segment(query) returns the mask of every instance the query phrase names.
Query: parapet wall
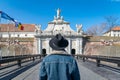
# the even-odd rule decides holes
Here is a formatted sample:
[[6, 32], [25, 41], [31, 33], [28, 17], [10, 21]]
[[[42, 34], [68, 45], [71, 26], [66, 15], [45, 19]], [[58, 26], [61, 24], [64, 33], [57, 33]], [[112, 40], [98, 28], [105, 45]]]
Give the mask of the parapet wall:
[[97, 37], [96, 36], [94, 37], [89, 37], [87, 42], [85, 43], [83, 51], [83, 54], [93, 55], [97, 55], [112, 56], [118, 56], [116, 57], [120, 56], [120, 38], [116, 37], [112, 38], [114, 37], [99, 37], [101, 36]]

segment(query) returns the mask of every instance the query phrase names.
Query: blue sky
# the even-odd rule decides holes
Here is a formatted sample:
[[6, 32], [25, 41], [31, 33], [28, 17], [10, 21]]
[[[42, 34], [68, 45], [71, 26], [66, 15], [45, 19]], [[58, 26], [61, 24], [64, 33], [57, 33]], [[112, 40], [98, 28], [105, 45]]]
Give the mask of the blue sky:
[[[16, 20], [19, 21], [24, 24], [41, 24], [43, 31], [47, 26], [48, 22], [52, 21], [54, 16], [55, 14], [56, 16], [56, 11], [59, 7], [61, 10], [61, 14], [64, 18], [64, 20], [70, 22], [72, 29], [76, 30], [76, 24], [82, 24], [83, 26], [83, 30], [85, 30], [89, 27], [95, 25], [101, 24], [101, 23], [105, 22], [105, 16], [114, 16], [119, 18], [120, 20], [120, 0], [0, 0], [0, 10], [3, 11]], [[2, 21], [4, 21], [3, 18]]]

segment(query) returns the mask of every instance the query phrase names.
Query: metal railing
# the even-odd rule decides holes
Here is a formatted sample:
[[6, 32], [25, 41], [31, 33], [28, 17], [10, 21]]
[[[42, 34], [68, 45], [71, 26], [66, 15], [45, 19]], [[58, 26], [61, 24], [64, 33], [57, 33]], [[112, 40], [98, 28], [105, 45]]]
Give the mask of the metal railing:
[[41, 62], [41, 61], [45, 55], [37, 54], [33, 54], [35, 55], [24, 55], [10, 56], [5, 56], [1, 58], [3, 59], [0, 59], [0, 66], [1, 64], [0, 69], [0, 80], [10, 80], [15, 77], [27, 70], [31, 68], [37, 64]]
[[[10, 56], [3, 56], [0, 60], [0, 66], [5, 67], [1, 65], [13, 62], [16, 62], [18, 63], [17, 64], [20, 68], [21, 66], [21, 64], [25, 62], [31, 61], [33, 61], [31, 60], [36, 61], [34, 60], [39, 58], [40, 59], [45, 55], [36, 54], [34, 55], [24, 55]], [[13, 63], [13, 65], [14, 65], [14, 64]], [[1, 69], [1, 68], [0, 67], [0, 69]], [[15, 63], [15, 64], [16, 64], [16, 63]]]
[[115, 57], [109, 56], [105, 56], [91, 55], [75, 55], [75, 56], [78, 60], [80, 57], [83, 61], [84, 62], [88, 59], [92, 59], [96, 60], [96, 66], [100, 67], [99, 66], [101, 65], [101, 61], [112, 63], [117, 64], [118, 67], [120, 67], [120, 57]]

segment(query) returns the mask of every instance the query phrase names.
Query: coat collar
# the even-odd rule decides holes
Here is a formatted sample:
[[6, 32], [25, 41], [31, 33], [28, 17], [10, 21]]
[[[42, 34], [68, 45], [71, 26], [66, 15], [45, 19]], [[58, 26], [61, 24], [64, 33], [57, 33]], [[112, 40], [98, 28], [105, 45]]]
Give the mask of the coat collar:
[[51, 54], [60, 54], [71, 55], [67, 53], [69, 52], [63, 51], [58, 51], [54, 50]]

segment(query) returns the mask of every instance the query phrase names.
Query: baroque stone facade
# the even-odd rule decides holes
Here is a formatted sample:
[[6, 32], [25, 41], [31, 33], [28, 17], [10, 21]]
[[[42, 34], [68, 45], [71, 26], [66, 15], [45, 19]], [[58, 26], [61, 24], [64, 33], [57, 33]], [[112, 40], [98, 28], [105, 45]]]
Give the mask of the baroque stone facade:
[[59, 33], [63, 35], [69, 42], [69, 44], [67, 48], [66, 47], [66, 51], [70, 54], [73, 53], [78, 54], [82, 54], [82, 44], [83, 40], [82, 35], [83, 31], [82, 30], [82, 25], [76, 25], [77, 31], [75, 31], [70, 27], [70, 23], [65, 21], [64, 22], [63, 16], [60, 15], [61, 11], [60, 9], [57, 10], [57, 14], [58, 15], [54, 16], [54, 20], [48, 23], [48, 25], [45, 30], [42, 31], [42, 30], [35, 36], [37, 41], [37, 52], [40, 54], [44, 53], [49, 54], [52, 52], [52, 48], [50, 48], [49, 43], [50, 39], [54, 36]]

